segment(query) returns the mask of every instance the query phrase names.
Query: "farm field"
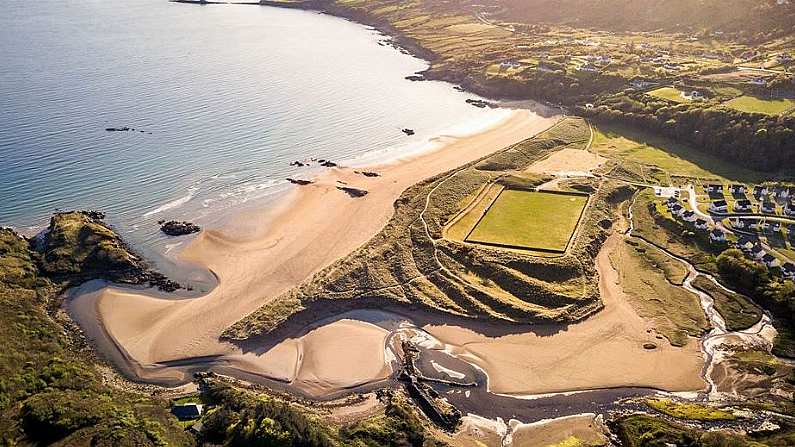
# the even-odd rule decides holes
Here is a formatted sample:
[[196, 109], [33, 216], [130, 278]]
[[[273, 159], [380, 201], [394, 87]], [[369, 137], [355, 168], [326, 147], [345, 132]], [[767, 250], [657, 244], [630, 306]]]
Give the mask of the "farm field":
[[566, 248], [579, 220], [588, 199], [586, 195], [514, 190], [505, 189], [497, 198], [465, 240], [471, 242], [508, 247], [563, 252]]
[[795, 101], [788, 99], [774, 99], [768, 100], [750, 96], [741, 96], [722, 104], [725, 106], [742, 112], [755, 113], [759, 113], [769, 115], [778, 115], [789, 111], [795, 108]]

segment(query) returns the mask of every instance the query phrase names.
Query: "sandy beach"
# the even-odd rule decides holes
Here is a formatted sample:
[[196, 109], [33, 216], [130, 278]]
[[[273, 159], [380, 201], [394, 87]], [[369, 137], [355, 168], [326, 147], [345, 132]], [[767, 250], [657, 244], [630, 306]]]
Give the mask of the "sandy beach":
[[[333, 168], [319, 175], [314, 184], [298, 187], [276, 206], [267, 210], [242, 214], [234, 219], [232, 228], [205, 230], [180, 254], [180, 258], [205, 266], [219, 278], [218, 286], [205, 296], [189, 299], [172, 299], [125, 288], [107, 287], [79, 295], [69, 306], [82, 311], [72, 312], [89, 337], [119, 351], [114, 357], [139, 379], [169, 383], [189, 379], [184, 369], [172, 367], [208, 363], [221, 364], [230, 369], [286, 382], [310, 395], [319, 396], [329, 392], [383, 379], [391, 373], [383, 359], [385, 331], [362, 322], [341, 320], [327, 327], [316, 329], [297, 339], [286, 340], [267, 352], [241, 352], [237, 346], [220, 340], [218, 335], [230, 325], [364, 243], [383, 227], [393, 213], [393, 203], [406, 188], [424, 179], [474, 160], [540, 132], [555, 123], [558, 117], [545, 118], [526, 110], [514, 110], [506, 119], [489, 129], [473, 135], [462, 137], [443, 136], [436, 139], [434, 150], [383, 165], [365, 168], [380, 173], [379, 177], [365, 177], [351, 168]], [[336, 187], [342, 184], [369, 191], [366, 196], [355, 199]], [[370, 350], [380, 343], [379, 355]]]

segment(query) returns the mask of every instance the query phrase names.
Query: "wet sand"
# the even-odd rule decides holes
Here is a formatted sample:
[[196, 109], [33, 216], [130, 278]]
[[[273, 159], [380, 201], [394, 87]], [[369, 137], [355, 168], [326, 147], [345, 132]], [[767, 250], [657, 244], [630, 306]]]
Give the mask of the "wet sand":
[[[224, 329], [367, 241], [383, 227], [393, 213], [393, 203], [406, 188], [422, 180], [479, 158], [538, 133], [556, 122], [558, 117], [544, 118], [525, 110], [516, 110], [504, 121], [488, 130], [466, 137], [439, 137], [435, 150], [385, 165], [367, 167], [381, 176], [368, 178], [349, 168], [333, 168], [318, 176], [314, 184], [298, 187], [276, 206], [268, 210], [246, 213], [234, 219], [230, 228], [205, 230], [180, 254], [181, 258], [205, 266], [218, 277], [218, 286], [204, 297], [185, 299], [154, 295], [146, 291], [113, 287], [99, 287], [76, 296], [69, 304], [70, 312], [84, 330], [121, 369], [138, 380], [172, 384], [190, 380], [189, 372], [215, 365], [253, 377], [262, 377], [293, 384], [312, 396], [321, 396], [335, 391], [382, 380], [391, 373], [383, 359], [385, 332], [359, 321], [339, 322], [337, 326], [306, 334], [300, 339], [287, 339], [266, 352], [256, 351], [244, 353], [235, 345], [218, 339]], [[338, 188], [340, 184], [369, 191], [363, 198], [353, 198]]]

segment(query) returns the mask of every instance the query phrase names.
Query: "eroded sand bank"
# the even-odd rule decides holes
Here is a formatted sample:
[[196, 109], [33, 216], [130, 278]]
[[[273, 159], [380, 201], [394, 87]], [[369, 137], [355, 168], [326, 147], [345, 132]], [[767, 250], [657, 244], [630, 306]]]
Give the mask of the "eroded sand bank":
[[[266, 352], [242, 352], [237, 346], [220, 340], [219, 335], [227, 327], [365, 242], [384, 226], [393, 212], [393, 203], [406, 188], [424, 179], [481, 157], [540, 132], [557, 121], [558, 117], [545, 118], [526, 110], [517, 110], [491, 129], [466, 137], [439, 137], [436, 150], [385, 165], [367, 168], [379, 173], [380, 177], [366, 177], [348, 168], [334, 168], [319, 176], [313, 184], [297, 188], [275, 208], [261, 212], [250, 212], [238, 217], [235, 229], [205, 230], [180, 254], [183, 259], [201, 264], [214, 272], [219, 279], [218, 286], [208, 294], [198, 298], [178, 300], [148, 295], [136, 290], [108, 287], [79, 295], [70, 304], [79, 323], [94, 340], [105, 339], [106, 345], [118, 350], [117, 361], [126, 363], [127, 370], [141, 379], [165, 382], [178, 382], [189, 377], [181, 367], [209, 362], [252, 375], [290, 382], [308, 394], [316, 396], [385, 378], [392, 372], [383, 362], [385, 331], [360, 321], [339, 321], [296, 339], [288, 339]], [[369, 191], [366, 196], [354, 199], [336, 187], [342, 183]]]

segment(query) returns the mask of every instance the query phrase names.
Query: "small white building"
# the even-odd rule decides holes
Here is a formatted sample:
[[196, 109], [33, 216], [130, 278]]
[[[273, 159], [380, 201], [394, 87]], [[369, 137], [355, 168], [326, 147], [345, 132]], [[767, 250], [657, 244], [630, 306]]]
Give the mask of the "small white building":
[[721, 184], [710, 184], [706, 186], [705, 187], [705, 191], [708, 193], [723, 193], [723, 185]]
[[741, 199], [743, 200], [737, 200], [734, 204], [732, 209], [736, 212], [751, 212], [752, 210], [752, 205], [751, 201], [746, 199]]
[[513, 68], [520, 68], [521, 66], [520, 62], [514, 61], [504, 61], [500, 63], [500, 69], [505, 70]]
[[775, 257], [769, 254], [765, 254], [762, 258], [761, 261], [769, 268], [777, 267], [781, 265], [779, 260]]
[[751, 249], [750, 251], [752, 256], [757, 260], [761, 261], [767, 254], [767, 253], [760, 244], [755, 244]]
[[766, 82], [764, 78], [762, 78], [756, 77], [758, 78], [754, 78], [749, 81], [749, 84], [757, 86], [765, 86], [766, 84]]
[[724, 200], [718, 200], [711, 202], [711, 203], [709, 207], [709, 211], [713, 213], [726, 213], [728, 210], [728, 205], [726, 201]]
[[729, 188], [731, 194], [736, 195], [738, 195], [745, 194], [746, 190], [746, 189], [745, 185], [739, 184], [731, 184]]

